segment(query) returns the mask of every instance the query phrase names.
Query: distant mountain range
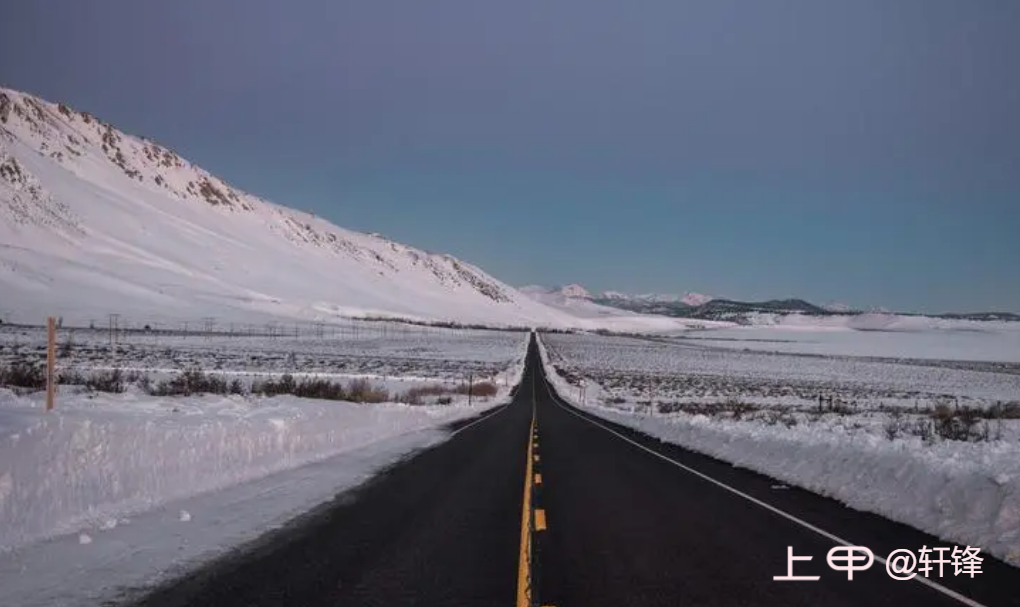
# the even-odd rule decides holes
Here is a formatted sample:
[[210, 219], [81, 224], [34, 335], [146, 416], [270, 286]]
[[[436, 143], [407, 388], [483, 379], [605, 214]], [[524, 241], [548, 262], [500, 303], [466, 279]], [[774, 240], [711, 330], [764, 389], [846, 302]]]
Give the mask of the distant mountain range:
[[[757, 324], [758, 317], [765, 315], [781, 316], [795, 314], [811, 316], [852, 316], [864, 314], [893, 314], [884, 309], [855, 310], [844, 304], [836, 303], [818, 305], [799, 298], [779, 299], [755, 302], [750, 302], [719, 298], [693, 293], [682, 295], [643, 294], [631, 295], [615, 291], [607, 291], [595, 296], [579, 284], [547, 289], [551, 293], [556, 293], [564, 297], [584, 299], [600, 305], [646, 314], [652, 314], [678, 318], [736, 322], [740, 324]], [[947, 319], [989, 321], [1020, 321], [1020, 314], [1005, 312], [923, 314], [896, 312], [901, 316], [923, 316]]]
[[688, 306], [698, 306], [713, 300], [711, 296], [695, 293], [688, 293], [681, 295], [651, 293], [635, 295], [631, 295], [614, 291], [606, 291], [599, 297], [594, 299], [605, 300], [614, 300], [625, 303], [628, 302], [639, 302], [651, 304], [682, 304]]

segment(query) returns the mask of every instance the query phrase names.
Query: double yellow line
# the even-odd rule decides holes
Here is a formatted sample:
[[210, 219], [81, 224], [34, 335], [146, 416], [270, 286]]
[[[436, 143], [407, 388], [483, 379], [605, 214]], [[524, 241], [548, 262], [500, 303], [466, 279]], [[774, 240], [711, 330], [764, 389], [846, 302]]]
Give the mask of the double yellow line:
[[535, 472], [535, 465], [539, 463], [539, 456], [535, 451], [539, 445], [537, 422], [537, 401], [534, 375], [532, 379], [532, 416], [529, 429], [522, 509], [521, 536], [516, 607], [535, 607], [533, 592], [533, 542], [534, 532], [547, 530], [545, 510], [534, 507], [533, 486], [542, 484], [542, 474]]

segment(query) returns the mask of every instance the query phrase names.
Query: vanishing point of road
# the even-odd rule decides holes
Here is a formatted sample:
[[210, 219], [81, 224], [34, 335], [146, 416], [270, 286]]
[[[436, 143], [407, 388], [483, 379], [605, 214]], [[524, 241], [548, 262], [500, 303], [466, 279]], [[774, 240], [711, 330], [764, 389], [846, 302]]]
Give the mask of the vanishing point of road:
[[[981, 574], [954, 576], [951, 566], [926, 582], [893, 580], [880, 559], [899, 549], [953, 545], [913, 529], [796, 488], [788, 488], [767, 477], [659, 441], [570, 407], [558, 398], [547, 383], [533, 338], [525, 371], [511, 403], [450, 427], [451, 438], [392, 466], [359, 487], [195, 572], [155, 589], [136, 603], [139, 607], [204, 606], [388, 607], [409, 606], [699, 606], [1020, 606], [1020, 571], [984, 554]], [[854, 572], [853, 580], [825, 563], [830, 549], [847, 543], [870, 548], [877, 558], [868, 570]], [[775, 581], [773, 577], [787, 575], [789, 546], [795, 555], [813, 558], [794, 563], [794, 576], [819, 576], [818, 581]]]

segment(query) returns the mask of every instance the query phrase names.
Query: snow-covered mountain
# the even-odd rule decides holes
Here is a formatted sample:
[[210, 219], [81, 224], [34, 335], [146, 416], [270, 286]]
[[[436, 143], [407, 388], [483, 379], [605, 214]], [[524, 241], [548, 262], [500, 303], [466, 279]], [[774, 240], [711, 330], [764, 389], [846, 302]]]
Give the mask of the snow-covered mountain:
[[701, 306], [715, 299], [711, 296], [697, 293], [687, 292], [680, 300], [681, 302], [690, 306]]
[[847, 304], [839, 302], [830, 302], [819, 306], [827, 311], [831, 312], [840, 313], [844, 313], [851, 312], [852, 308]]
[[696, 293], [688, 292], [683, 295], [652, 293], [637, 294], [637, 295], [628, 294], [617, 291], [604, 291], [598, 298], [606, 301], [629, 302], [637, 302], [655, 304], [684, 304], [688, 306], [700, 306], [712, 300], [711, 296]]
[[602, 305], [589, 295], [580, 295], [589, 293], [576, 285], [569, 285], [565, 287], [548, 287], [529, 285], [517, 289], [523, 294], [544, 305], [563, 312], [575, 318], [586, 329], [606, 329], [624, 332], [666, 332], [686, 330], [692, 328], [701, 328], [729, 323], [706, 323], [654, 314], [648, 314], [607, 305]]
[[591, 293], [579, 284], [571, 284], [560, 287], [558, 290], [563, 296], [578, 299], [591, 299], [592, 297]]
[[625, 293], [620, 292], [616, 291], [605, 291], [599, 296], [605, 300], [614, 300], [623, 301], [628, 300], [631, 296]]
[[9, 89], [0, 89], [0, 313], [9, 320], [39, 322], [47, 315], [61, 315], [67, 320], [105, 319], [112, 312], [134, 319], [215, 317], [234, 320], [283, 318], [324, 320], [341, 316], [385, 316], [488, 324], [574, 326], [577, 321], [565, 312], [540, 304], [470, 264], [444, 254], [429, 253], [377, 236], [346, 230], [312, 214], [275, 204], [241, 191], [155, 142], [125, 134], [90, 114]]

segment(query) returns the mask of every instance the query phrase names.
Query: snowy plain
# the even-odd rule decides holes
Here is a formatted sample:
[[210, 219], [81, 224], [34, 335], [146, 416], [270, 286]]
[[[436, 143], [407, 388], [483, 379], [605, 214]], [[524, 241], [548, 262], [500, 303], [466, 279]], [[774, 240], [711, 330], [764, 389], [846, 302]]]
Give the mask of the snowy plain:
[[[508, 361], [518, 354], [524, 337], [522, 332], [480, 330], [417, 326], [393, 322], [350, 321], [337, 327], [279, 326], [270, 336], [261, 325], [250, 335], [246, 325], [238, 325], [235, 332], [207, 333], [193, 324], [186, 333], [180, 326], [153, 331], [135, 330], [118, 332], [112, 339], [107, 329], [67, 328], [57, 331], [58, 373], [88, 373], [95, 370], [117, 368], [136, 371], [168, 373], [196, 367], [212, 372], [251, 379], [285, 373], [329, 378], [340, 377], [364, 377], [382, 381], [390, 378], [427, 381], [466, 381], [470, 375], [485, 377], [504, 371]], [[46, 333], [44, 327], [0, 326], [0, 364], [16, 361], [39, 362], [46, 360]]]
[[699, 340], [613, 337], [589, 334], [547, 334], [546, 341], [577, 373], [597, 379], [610, 393], [662, 401], [683, 399], [715, 402], [733, 398], [811, 405], [820, 396], [831, 396], [863, 406], [897, 405], [910, 407], [946, 399], [983, 404], [1020, 399], [1020, 365], [993, 362], [886, 359], [867, 357], [786, 354], [711, 347]]
[[[524, 333], [432, 329], [427, 346], [403, 336], [376, 336], [343, 344], [316, 338], [290, 340], [285, 351], [317, 356], [360, 353], [381, 363], [382, 373], [311, 373], [333, 379], [370, 377], [373, 385], [386, 387], [393, 395], [415, 386], [460, 383], [484, 369], [493, 370], [498, 387], [495, 396], [471, 398], [451, 392], [449, 404], [355, 403], [282, 396], [231, 395], [153, 396], [133, 384], [117, 394], [90, 391], [79, 386], [61, 385], [54, 411], [45, 412], [43, 393], [20, 394], [0, 387], [0, 604], [95, 604], [126, 588], [138, 587], [209, 558], [276, 525], [351, 486], [391, 461], [450, 436], [441, 426], [500, 406], [522, 374], [527, 341]], [[180, 341], [153, 352], [143, 349], [122, 351], [119, 363], [129, 363], [128, 354], [141, 357], [133, 366], [145, 375], [174, 374], [177, 370], [149, 356], [162, 356], [167, 347], [221, 363], [210, 373], [227, 376], [278, 374], [293, 367], [266, 355], [263, 369], [245, 357], [246, 369], [233, 369], [217, 356], [242, 337], [226, 338], [210, 352], [187, 349], [196, 336], [179, 336]], [[31, 563], [50, 562], [47, 573], [37, 575]], [[268, 339], [263, 354], [284, 339]], [[400, 363], [413, 351], [415, 364]], [[23, 341], [18, 348], [36, 352]]]
[[[962, 545], [970, 544], [1020, 568], [1020, 375], [1012, 372], [973, 372], [936, 366], [911, 379], [909, 373], [924, 366], [874, 362], [844, 375], [834, 406], [813, 400], [811, 391], [800, 392], [805, 373], [796, 366], [813, 361], [814, 357], [721, 351], [702, 352], [688, 346], [596, 336], [550, 334], [541, 336], [540, 349], [551, 381], [561, 397], [604, 418], [642, 431], [648, 435], [742, 466], [838, 500], [853, 508], [876, 513]], [[959, 419], [959, 410], [953, 408], [958, 397], [976, 408], [1002, 406], [1003, 415], [980, 418], [964, 436], [942, 437], [943, 421]], [[888, 385], [911, 386], [931, 380], [936, 391], [912, 395], [887, 393]], [[867, 387], [873, 380], [887, 385], [875, 391]], [[685, 381], [669, 383], [673, 376], [684, 376]], [[889, 365], [887, 370], [875, 369], [874, 364]], [[994, 397], [1004, 398], [1006, 402], [991, 403]], [[829, 371], [843, 368], [838, 362]]]
[[871, 314], [858, 317], [809, 317], [794, 315], [783, 317], [774, 325], [731, 327], [685, 333], [683, 337], [697, 343], [731, 349], [806, 354], [963, 361], [986, 361], [1020, 363], [1020, 322], [972, 321]]

